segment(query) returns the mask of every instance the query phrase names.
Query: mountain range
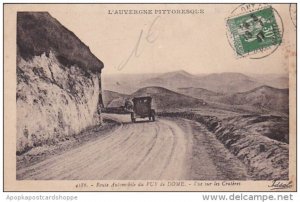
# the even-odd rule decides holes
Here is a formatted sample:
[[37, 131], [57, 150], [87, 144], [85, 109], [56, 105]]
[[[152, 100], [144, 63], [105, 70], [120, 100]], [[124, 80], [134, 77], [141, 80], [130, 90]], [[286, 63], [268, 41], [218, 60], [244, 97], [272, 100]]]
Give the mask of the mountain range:
[[[231, 106], [249, 107], [257, 109], [259, 111], [268, 110], [282, 112], [288, 115], [288, 88], [284, 88], [288, 85], [288, 78], [281, 75], [255, 75], [249, 76], [239, 73], [224, 73], [201, 75], [193, 75], [184, 71], [177, 71], [162, 74], [117, 76], [110, 80], [110, 84], [118, 83], [112, 87], [116, 91], [108, 90], [104, 90], [104, 102], [106, 107], [119, 107], [124, 105], [126, 99], [130, 99], [134, 97], [145, 96], [149, 96], [153, 97], [154, 105], [158, 110], [194, 108], [209, 106], [215, 107], [217, 103], [224, 105]], [[265, 80], [269, 85], [263, 84]], [[110, 85], [103, 85], [109, 88]], [[121, 89], [126, 87], [126, 91]], [[283, 89], [278, 88], [279, 85]]]
[[182, 70], [177, 71], [159, 74], [141, 74], [133, 75], [135, 74], [127, 75], [107, 75], [103, 74], [103, 83], [104, 89], [113, 91], [121, 93], [130, 94], [138, 90], [139, 88], [151, 86], [157, 86], [166, 88], [175, 91], [182, 91], [183, 88], [188, 88], [203, 89], [217, 93], [224, 94], [230, 94], [248, 91], [260, 86], [267, 85], [271, 87], [278, 88], [288, 88], [288, 76], [282, 75], [276, 75], [272, 74], [266, 75], [247, 75], [240, 73], [227, 72], [223, 73], [217, 73], [201, 75], [194, 75]]

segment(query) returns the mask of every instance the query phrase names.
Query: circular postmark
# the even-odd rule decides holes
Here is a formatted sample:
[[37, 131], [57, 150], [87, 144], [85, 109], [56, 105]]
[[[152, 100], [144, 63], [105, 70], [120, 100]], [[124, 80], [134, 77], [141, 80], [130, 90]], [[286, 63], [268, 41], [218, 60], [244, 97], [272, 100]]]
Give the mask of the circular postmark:
[[247, 57], [251, 59], [259, 59], [264, 58], [270, 55], [276, 51], [282, 42], [283, 35], [284, 31], [283, 21], [277, 10], [270, 5], [266, 4], [242, 4], [237, 7], [232, 11], [230, 15], [226, 20], [227, 31], [226, 35], [229, 43], [232, 48], [235, 52], [238, 58]]
[[296, 23], [297, 15], [297, 5], [295, 4], [291, 4], [289, 5], [289, 9], [290, 17], [292, 22], [296, 29], [297, 25]]

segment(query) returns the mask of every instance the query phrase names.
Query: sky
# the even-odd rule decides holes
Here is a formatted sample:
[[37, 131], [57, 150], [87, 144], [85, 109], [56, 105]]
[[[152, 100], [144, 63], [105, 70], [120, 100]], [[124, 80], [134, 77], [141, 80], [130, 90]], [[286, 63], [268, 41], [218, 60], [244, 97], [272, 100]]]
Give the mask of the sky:
[[[289, 65], [295, 58], [289, 56], [290, 52], [295, 49], [295, 29], [290, 17], [288, 10], [288, 5], [274, 5], [282, 18], [284, 29], [283, 42], [273, 54], [262, 59], [238, 58], [229, 43], [226, 34], [227, 30], [226, 25], [226, 19], [237, 6], [228, 4], [224, 5], [219, 4], [213, 5], [132, 5], [96, 5], [52, 5], [36, 7], [32, 6], [27, 9], [34, 10], [47, 11], [62, 24], [77, 35], [104, 64], [103, 73], [107, 74], [126, 73], [154, 73], [184, 70], [193, 74], [201, 74], [225, 72], [240, 72], [254, 74], [268, 73], [277, 74], [287, 74]], [[117, 15], [107, 14], [111, 11], [126, 9], [148, 9], [152, 10], [159, 9], [192, 9], [203, 10], [205, 14], [186, 15], [178, 14], [168, 15], [144, 14], [134, 15]]]

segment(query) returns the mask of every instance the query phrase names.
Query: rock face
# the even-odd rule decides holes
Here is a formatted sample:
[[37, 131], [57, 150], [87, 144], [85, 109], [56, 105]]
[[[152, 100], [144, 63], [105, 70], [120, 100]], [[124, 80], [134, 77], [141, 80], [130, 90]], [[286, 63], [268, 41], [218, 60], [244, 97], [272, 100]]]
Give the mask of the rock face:
[[17, 153], [22, 153], [33, 147], [40, 146], [45, 144], [49, 145], [54, 144], [65, 139], [81, 131], [90, 125], [101, 124], [100, 110], [102, 105], [101, 82], [101, 70], [104, 64], [92, 54], [87, 46], [80, 41], [77, 37], [46, 12], [19, 12], [17, 18], [17, 93], [16, 97], [17, 107]]

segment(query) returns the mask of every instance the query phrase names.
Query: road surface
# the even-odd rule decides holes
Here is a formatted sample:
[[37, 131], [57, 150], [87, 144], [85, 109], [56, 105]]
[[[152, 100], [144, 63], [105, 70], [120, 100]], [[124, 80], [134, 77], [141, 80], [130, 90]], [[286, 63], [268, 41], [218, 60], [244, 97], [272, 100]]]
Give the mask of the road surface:
[[[190, 179], [191, 175], [193, 150], [193, 133], [199, 133], [200, 137], [204, 138], [201, 132], [193, 130], [188, 121], [181, 119], [182, 124], [171, 120], [160, 118], [154, 122], [143, 121], [136, 123], [131, 123], [129, 115], [106, 115], [122, 124], [115, 130], [110, 132], [110, 134], [101, 136], [94, 141], [90, 142], [59, 155], [53, 156], [45, 160], [34, 165], [17, 170], [18, 179], [43, 180], [145, 180], [179, 180]], [[205, 179], [218, 179], [219, 172], [217, 167], [211, 158], [205, 146], [200, 146], [197, 152], [198, 158], [197, 171]]]

